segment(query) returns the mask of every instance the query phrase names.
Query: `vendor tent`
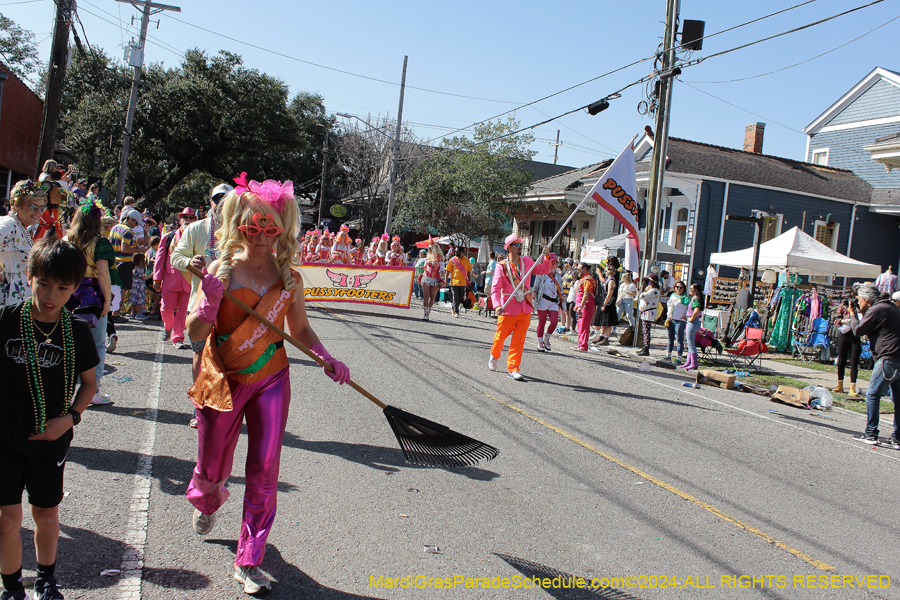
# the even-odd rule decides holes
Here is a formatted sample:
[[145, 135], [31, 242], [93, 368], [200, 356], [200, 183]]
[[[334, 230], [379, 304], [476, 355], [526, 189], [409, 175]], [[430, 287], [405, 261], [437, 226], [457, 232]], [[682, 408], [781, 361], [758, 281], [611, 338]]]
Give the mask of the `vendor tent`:
[[[598, 264], [609, 255], [614, 255], [621, 259], [625, 256], [626, 239], [627, 233], [623, 233], [600, 241], [585, 244], [582, 249], [581, 260], [586, 263]], [[657, 242], [657, 260], [662, 262], [681, 263], [686, 263], [690, 261], [689, 255], [663, 242]], [[640, 250], [643, 251], [644, 241], [644, 234], [640, 233]], [[608, 254], [603, 252], [608, 249]]]
[[[443, 246], [453, 245], [459, 247], [468, 243], [467, 248], [470, 254], [476, 253], [480, 253], [484, 245], [481, 238], [467, 238], [460, 234], [454, 234], [447, 236], [442, 236], [433, 240]], [[414, 243], [417, 248], [427, 248], [429, 244], [427, 239]], [[500, 253], [504, 252], [503, 244], [493, 244], [492, 248], [494, 252]], [[479, 257], [478, 262], [488, 262], [486, 261], [481, 261]]]
[[[857, 261], [832, 250], [795, 226], [781, 235], [760, 245], [758, 268], [763, 269], [769, 268], [778, 269], [786, 267], [792, 272], [803, 275], [817, 275], [824, 274], [836, 276], [861, 278], [878, 276], [881, 270], [880, 266]], [[716, 253], [711, 254], [709, 263], [723, 266], [752, 268], [754, 249], [750, 247], [739, 251]]]

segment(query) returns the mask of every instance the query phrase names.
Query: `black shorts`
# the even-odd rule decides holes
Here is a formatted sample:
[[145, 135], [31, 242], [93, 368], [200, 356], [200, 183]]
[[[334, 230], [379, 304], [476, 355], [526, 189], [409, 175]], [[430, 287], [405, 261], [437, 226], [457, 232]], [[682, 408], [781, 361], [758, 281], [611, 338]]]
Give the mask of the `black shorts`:
[[134, 267], [134, 263], [129, 261], [130, 262], [124, 262], [117, 264], [117, 268], [122, 284], [122, 291], [130, 291], [133, 286], [133, 277], [132, 272]]
[[0, 506], [21, 505], [23, 491], [28, 490], [28, 500], [31, 505], [41, 508], [51, 508], [57, 506], [62, 501], [64, 472], [68, 447], [56, 454], [28, 455], [20, 454], [7, 446], [0, 446]]

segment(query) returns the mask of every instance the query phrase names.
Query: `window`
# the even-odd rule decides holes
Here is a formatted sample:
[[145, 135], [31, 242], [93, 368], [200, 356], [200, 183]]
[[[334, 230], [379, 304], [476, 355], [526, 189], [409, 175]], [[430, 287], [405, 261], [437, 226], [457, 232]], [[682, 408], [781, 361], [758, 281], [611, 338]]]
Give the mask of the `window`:
[[775, 238], [781, 234], [781, 230], [783, 215], [765, 216], [762, 227], [763, 228], [761, 242], [765, 242]]
[[682, 208], [678, 210], [677, 215], [677, 221], [680, 222], [687, 222], [688, 220], [688, 209], [686, 208]]
[[[834, 224], [830, 226], [824, 221], [815, 220], [814, 239], [831, 249], [836, 251], [839, 234], [839, 224]], [[831, 284], [832, 280], [832, 276], [828, 275], [811, 275], [809, 279], [810, 283]]]
[[828, 165], [829, 149], [824, 149], [812, 150], [812, 163], [817, 165], [826, 166]]

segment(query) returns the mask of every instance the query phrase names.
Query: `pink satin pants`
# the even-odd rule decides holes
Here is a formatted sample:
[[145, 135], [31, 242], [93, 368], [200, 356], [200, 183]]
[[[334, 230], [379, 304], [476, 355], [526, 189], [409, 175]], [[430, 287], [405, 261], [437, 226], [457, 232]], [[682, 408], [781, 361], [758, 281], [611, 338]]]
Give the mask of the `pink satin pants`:
[[233, 402], [233, 411], [221, 412], [208, 407], [198, 410], [198, 459], [186, 496], [193, 506], [206, 515], [215, 513], [230, 495], [224, 485], [231, 474], [235, 449], [245, 416], [248, 430], [248, 448], [245, 469], [245, 489], [242, 524], [235, 563], [239, 566], [259, 566], [262, 562], [267, 538], [275, 519], [280, 456], [288, 414], [290, 395], [289, 370], [285, 369], [254, 384], [241, 384], [229, 379]]
[[164, 290], [161, 293], [160, 312], [165, 330], [171, 330], [171, 339], [173, 343], [182, 342], [184, 339], [185, 325], [187, 314], [187, 310], [190, 297], [190, 291]]

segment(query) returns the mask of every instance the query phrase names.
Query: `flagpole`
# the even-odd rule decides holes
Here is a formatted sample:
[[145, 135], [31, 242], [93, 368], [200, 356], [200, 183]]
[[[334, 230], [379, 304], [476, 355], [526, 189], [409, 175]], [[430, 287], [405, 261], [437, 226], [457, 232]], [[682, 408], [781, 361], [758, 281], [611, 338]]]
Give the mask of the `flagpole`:
[[[552, 247], [553, 244], [571, 221], [587, 200], [592, 197], [589, 192], [582, 200], [559, 229], [547, 245], [547, 247]], [[505, 308], [518, 290], [530, 276], [535, 267], [542, 261], [536, 260], [528, 271], [521, 279], [519, 283], [514, 289], [512, 293], [501, 306], [501, 311]], [[630, 143], [632, 150], [634, 141], [639, 135], [635, 134]], [[607, 169], [607, 171], [616, 163], [615, 159], [612, 164]], [[626, 237], [626, 245], [627, 243], [627, 235]]]

